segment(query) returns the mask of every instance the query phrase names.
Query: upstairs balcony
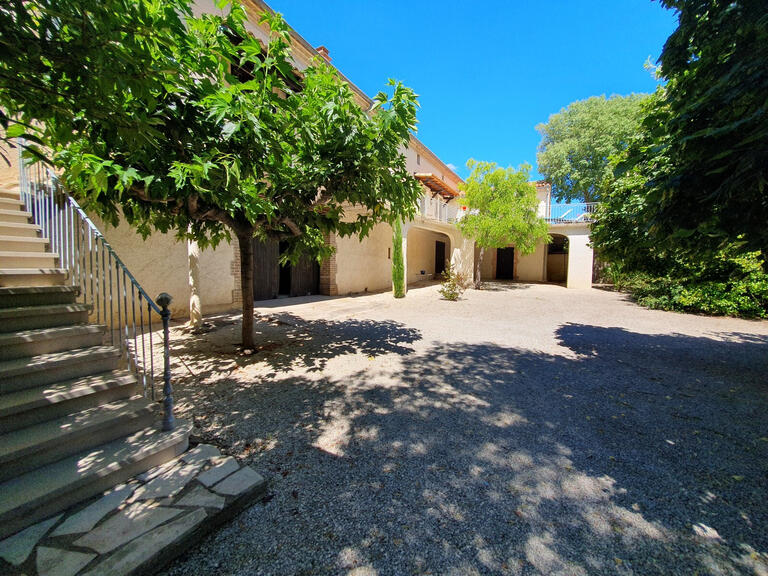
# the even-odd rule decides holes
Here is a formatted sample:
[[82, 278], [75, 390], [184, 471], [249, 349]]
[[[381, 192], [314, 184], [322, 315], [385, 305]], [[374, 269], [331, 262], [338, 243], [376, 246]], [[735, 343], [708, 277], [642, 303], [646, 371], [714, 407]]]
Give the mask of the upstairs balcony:
[[432, 173], [414, 173], [415, 178], [424, 186], [425, 192], [419, 202], [419, 214], [425, 219], [447, 224], [455, 223], [459, 209], [457, 199], [460, 193], [443, 179]]
[[426, 219], [448, 224], [456, 222], [458, 209], [458, 205], [456, 201], [448, 201], [440, 195], [433, 197], [429, 194], [424, 194], [419, 201], [419, 214]]
[[593, 215], [598, 205], [595, 201], [590, 203], [550, 204], [546, 204], [542, 203], [539, 208], [539, 214], [551, 224], [590, 223], [594, 221]]

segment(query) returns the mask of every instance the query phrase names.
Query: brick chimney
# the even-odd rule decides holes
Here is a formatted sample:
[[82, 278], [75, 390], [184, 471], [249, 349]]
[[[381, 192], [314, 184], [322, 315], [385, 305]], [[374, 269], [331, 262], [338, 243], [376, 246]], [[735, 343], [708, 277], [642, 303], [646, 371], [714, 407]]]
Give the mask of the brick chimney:
[[317, 46], [316, 50], [319, 54], [325, 61], [329, 63], [331, 62], [331, 58], [330, 58], [328, 49], [324, 46]]

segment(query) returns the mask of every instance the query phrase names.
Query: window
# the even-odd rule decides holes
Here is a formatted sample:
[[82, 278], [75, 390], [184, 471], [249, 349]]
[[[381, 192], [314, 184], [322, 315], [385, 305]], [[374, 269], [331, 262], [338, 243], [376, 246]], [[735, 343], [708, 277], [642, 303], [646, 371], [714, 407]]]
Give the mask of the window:
[[416, 160], [417, 164], [417, 165], [421, 165], [421, 159], [420, 154], [417, 154]]

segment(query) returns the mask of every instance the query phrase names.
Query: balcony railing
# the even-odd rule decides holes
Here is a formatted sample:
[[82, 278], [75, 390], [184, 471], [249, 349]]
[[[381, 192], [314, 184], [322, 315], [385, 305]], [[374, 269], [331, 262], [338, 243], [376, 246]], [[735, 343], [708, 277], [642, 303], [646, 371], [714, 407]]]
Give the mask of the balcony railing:
[[593, 215], [598, 204], [594, 202], [592, 203], [552, 204], [546, 206], [544, 218], [550, 223], [558, 224], [563, 223], [580, 223], [584, 222], [588, 223], [594, 220]]
[[419, 213], [426, 219], [433, 220], [444, 223], [451, 223], [455, 222], [456, 218], [457, 207], [455, 203], [448, 203], [440, 196], [433, 197], [429, 195], [423, 195], [419, 203]]

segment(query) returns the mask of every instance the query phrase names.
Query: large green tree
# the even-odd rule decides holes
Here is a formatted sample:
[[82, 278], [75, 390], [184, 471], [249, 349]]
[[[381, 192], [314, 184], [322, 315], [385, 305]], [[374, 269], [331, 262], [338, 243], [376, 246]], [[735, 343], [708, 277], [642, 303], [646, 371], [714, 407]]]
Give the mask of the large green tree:
[[633, 94], [628, 96], [594, 97], [574, 102], [559, 112], [550, 116], [547, 122], [536, 126], [542, 137], [537, 158], [539, 171], [552, 185], [553, 194], [560, 200], [593, 202], [601, 200], [613, 181], [613, 172], [608, 158], [624, 150], [637, 131], [642, 118], [641, 104], [647, 96], [642, 94]]
[[513, 244], [520, 254], [531, 254], [541, 240], [549, 240], [547, 222], [538, 215], [538, 200], [535, 186], [529, 182], [530, 166], [524, 165], [517, 170], [511, 167], [501, 168], [495, 163], [470, 160], [467, 164], [472, 173], [460, 187], [464, 194], [461, 200], [466, 209], [464, 215], [456, 222], [463, 235], [473, 239], [480, 249], [476, 264], [475, 287], [481, 288], [481, 266], [485, 249], [502, 248]]
[[[392, 221], [412, 215], [421, 189], [406, 169], [403, 152], [415, 127], [417, 103], [413, 91], [390, 80], [390, 92], [377, 94], [372, 111], [362, 110], [349, 86], [324, 62], [319, 60], [298, 75], [292, 67], [289, 29], [279, 16], [264, 14], [261, 21], [270, 31], [270, 41], [264, 46], [245, 30], [246, 12], [237, 3], [223, 15], [191, 16], [189, 1], [131, 0], [19, 0], [0, 9], [1, 37], [19, 48], [0, 54], [0, 102], [10, 137], [23, 132], [53, 151], [51, 161], [62, 170], [65, 184], [88, 208], [115, 224], [121, 215], [144, 235], [154, 230], [171, 231], [205, 245], [236, 237], [240, 252], [243, 301], [243, 347], [253, 347], [253, 238], [275, 237], [287, 242], [289, 260], [307, 252], [321, 259], [331, 252], [324, 239], [329, 232], [365, 236], [378, 221]], [[346, 206], [356, 207], [354, 218], [345, 216]]]
[[752, 249], [765, 251], [768, 244], [768, 73], [768, 4], [763, 0], [662, 0], [662, 4], [677, 11], [679, 25], [665, 43], [660, 59], [660, 74], [667, 81], [666, 88], [646, 121], [646, 128], [655, 138], [653, 153], [667, 158], [666, 170], [648, 181], [648, 202], [655, 210], [652, 232], [657, 241], [672, 236], [691, 245], [716, 250], [724, 243], [739, 239]]

